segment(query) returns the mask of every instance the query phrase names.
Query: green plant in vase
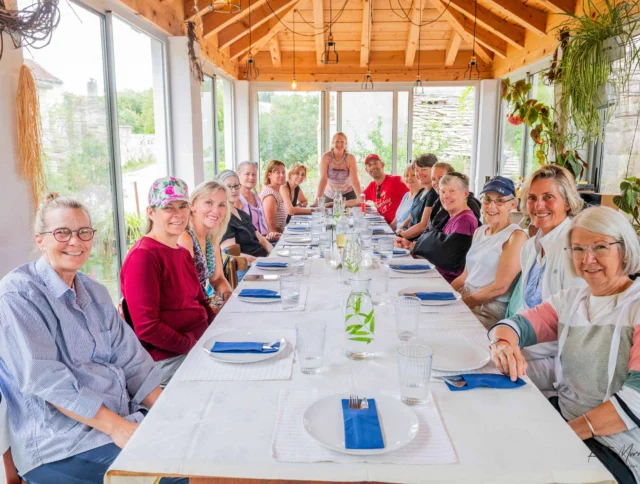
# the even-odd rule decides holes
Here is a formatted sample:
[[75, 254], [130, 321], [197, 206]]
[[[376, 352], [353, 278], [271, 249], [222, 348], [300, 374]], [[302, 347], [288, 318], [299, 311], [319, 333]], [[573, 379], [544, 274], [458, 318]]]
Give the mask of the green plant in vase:
[[620, 185], [621, 194], [614, 197], [613, 200], [614, 204], [621, 210], [631, 216], [633, 225], [637, 233], [640, 235], [640, 178], [636, 177], [629, 177], [624, 179]]

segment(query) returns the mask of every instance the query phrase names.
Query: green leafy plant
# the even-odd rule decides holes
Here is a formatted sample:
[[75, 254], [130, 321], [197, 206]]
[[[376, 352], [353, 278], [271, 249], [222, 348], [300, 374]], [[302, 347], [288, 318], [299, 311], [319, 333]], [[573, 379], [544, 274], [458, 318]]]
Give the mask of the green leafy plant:
[[561, 83], [562, 89], [560, 104], [563, 112], [571, 118], [576, 127], [588, 141], [602, 138], [601, 111], [607, 123], [613, 111], [614, 103], [610, 103], [610, 97], [606, 87], [618, 93], [624, 92], [633, 71], [637, 68], [640, 50], [632, 38], [638, 26], [639, 1], [635, 0], [627, 2], [617, 2], [613, 0], [598, 1], [599, 8], [593, 0], [587, 0], [584, 5], [584, 15], [568, 14], [568, 20], [559, 26], [560, 31], [568, 33], [569, 37], [563, 50], [559, 68], [554, 73], [555, 82]]
[[359, 272], [360, 266], [359, 262], [353, 262], [348, 260], [345, 262], [347, 270], [351, 272], [355, 275]]
[[640, 178], [636, 177], [628, 177], [623, 180], [620, 185], [621, 194], [614, 197], [613, 202], [618, 208], [632, 217], [632, 223], [637, 233], [640, 234]]
[[347, 326], [345, 330], [350, 336], [348, 340], [362, 342], [369, 344], [373, 341], [373, 336], [375, 333], [375, 319], [373, 307], [368, 313], [361, 312], [362, 299], [361, 296], [357, 296], [352, 299], [350, 298], [347, 304], [347, 310], [353, 310], [345, 316], [345, 323], [355, 317], [359, 320], [358, 323]]
[[141, 238], [144, 234], [143, 232], [143, 228], [145, 224], [145, 218], [142, 216], [135, 213], [125, 213], [125, 230], [128, 248], [131, 248], [135, 242]]

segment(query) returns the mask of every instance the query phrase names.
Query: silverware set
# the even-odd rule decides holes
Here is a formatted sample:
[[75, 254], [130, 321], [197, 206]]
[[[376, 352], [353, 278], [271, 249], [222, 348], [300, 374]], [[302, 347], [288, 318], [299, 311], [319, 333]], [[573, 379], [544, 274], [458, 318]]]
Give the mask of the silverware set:
[[350, 409], [367, 409], [370, 407], [366, 398], [361, 399], [357, 396], [359, 395], [351, 394], [349, 398], [348, 407]]
[[440, 379], [451, 385], [455, 387], [464, 387], [467, 383], [462, 376], [441, 376]]

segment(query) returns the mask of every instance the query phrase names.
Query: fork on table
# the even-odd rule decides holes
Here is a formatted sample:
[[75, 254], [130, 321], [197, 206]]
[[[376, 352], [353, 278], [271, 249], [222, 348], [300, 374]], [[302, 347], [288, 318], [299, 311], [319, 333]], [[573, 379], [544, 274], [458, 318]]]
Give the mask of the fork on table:
[[366, 398], [362, 399], [361, 399], [355, 394], [351, 394], [349, 398], [348, 408], [353, 409], [367, 409], [370, 407]]
[[462, 376], [441, 376], [440, 379], [451, 385], [455, 387], [462, 387], [466, 385], [467, 383]]

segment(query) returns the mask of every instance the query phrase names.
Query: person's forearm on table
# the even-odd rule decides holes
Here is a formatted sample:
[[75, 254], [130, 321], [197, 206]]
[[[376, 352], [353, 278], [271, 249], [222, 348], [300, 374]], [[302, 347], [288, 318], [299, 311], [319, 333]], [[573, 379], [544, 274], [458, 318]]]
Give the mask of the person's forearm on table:
[[[583, 440], [596, 436], [606, 436], [615, 434], [628, 430], [626, 425], [617, 412], [614, 406], [610, 401], [606, 401], [583, 415], [569, 421], [568, 423], [577, 435]], [[594, 434], [588, 424], [590, 423], [595, 433]]]

